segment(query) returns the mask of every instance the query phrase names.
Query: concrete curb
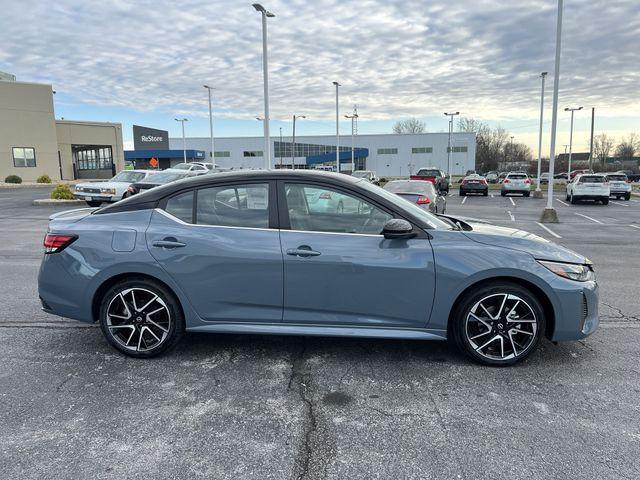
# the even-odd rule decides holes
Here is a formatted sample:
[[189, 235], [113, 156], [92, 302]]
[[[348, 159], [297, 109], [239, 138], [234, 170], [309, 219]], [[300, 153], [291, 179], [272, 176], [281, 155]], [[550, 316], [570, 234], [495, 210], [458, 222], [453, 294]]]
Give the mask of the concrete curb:
[[77, 205], [81, 205], [87, 203], [83, 200], [72, 200], [50, 199], [33, 199], [33, 205], [40, 206], [63, 205], [70, 205], [68, 206]]

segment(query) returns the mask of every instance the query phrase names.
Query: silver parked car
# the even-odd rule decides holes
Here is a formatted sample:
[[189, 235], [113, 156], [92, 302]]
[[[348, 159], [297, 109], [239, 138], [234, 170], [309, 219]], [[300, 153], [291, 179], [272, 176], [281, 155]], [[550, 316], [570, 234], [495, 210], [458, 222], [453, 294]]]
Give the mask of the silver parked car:
[[[54, 214], [50, 219], [38, 281], [39, 295], [44, 311], [85, 322], [98, 322], [107, 341], [118, 351], [134, 357], [154, 357], [175, 345], [186, 331], [196, 332], [344, 336], [453, 341], [470, 358], [488, 365], [511, 365], [531, 355], [543, 336], [555, 341], [582, 340], [598, 327], [598, 290], [591, 262], [582, 255], [527, 232], [435, 215], [369, 182], [341, 174], [289, 170], [263, 171], [202, 175], [160, 186], [100, 209], [81, 209]], [[327, 194], [359, 207], [334, 210], [314, 202]]]
[[530, 195], [531, 180], [526, 173], [518, 172], [508, 172], [506, 175], [502, 183], [501, 190], [501, 195], [504, 196], [511, 193], [517, 193], [521, 194], [525, 197], [529, 197]]
[[394, 180], [385, 184], [383, 188], [411, 202], [424, 209], [437, 214], [444, 214], [446, 210], [446, 197], [438, 194], [433, 183], [428, 181], [420, 180]]

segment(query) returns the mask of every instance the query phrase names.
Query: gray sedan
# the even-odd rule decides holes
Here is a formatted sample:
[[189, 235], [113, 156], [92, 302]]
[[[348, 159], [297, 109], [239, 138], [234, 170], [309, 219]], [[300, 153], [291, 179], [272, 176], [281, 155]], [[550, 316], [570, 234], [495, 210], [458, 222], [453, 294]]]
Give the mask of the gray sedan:
[[438, 194], [433, 183], [428, 181], [420, 180], [396, 180], [388, 182], [384, 185], [384, 189], [397, 195], [415, 204], [421, 208], [425, 209], [433, 213], [437, 213], [444, 214], [446, 210], [446, 197]]
[[[511, 365], [529, 356], [544, 336], [553, 341], [581, 340], [594, 332], [598, 325], [598, 296], [592, 263], [582, 255], [526, 232], [434, 215], [416, 205], [366, 181], [341, 174], [284, 170], [204, 175], [160, 186], [100, 209], [80, 209], [55, 214], [50, 219], [38, 281], [39, 296], [44, 311], [85, 322], [98, 322], [107, 341], [120, 353], [144, 359], [168, 351], [188, 332], [341, 336], [452, 341], [473, 360], [489, 365]], [[311, 199], [332, 196], [343, 198], [344, 209], [329, 209]]]

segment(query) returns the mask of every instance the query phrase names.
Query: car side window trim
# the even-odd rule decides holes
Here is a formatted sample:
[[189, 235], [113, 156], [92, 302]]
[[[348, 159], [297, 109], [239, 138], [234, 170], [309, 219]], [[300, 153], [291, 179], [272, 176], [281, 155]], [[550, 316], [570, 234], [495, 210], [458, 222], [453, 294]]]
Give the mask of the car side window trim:
[[278, 232], [278, 229], [274, 228], [248, 227], [236, 226], [218, 225], [196, 224], [185, 222], [162, 209], [158, 207], [154, 209], [154, 211], [179, 224], [190, 227], [192, 227], [222, 229], [250, 230]]

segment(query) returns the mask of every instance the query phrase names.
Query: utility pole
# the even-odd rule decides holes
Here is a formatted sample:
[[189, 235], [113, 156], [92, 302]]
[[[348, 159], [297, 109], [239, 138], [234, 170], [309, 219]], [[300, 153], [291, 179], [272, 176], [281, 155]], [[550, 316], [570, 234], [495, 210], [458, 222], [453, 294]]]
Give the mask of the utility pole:
[[[544, 104], [545, 78], [548, 72], [542, 72], [540, 76], [541, 76], [542, 81], [541, 93], [540, 112], [539, 133], [538, 152], [537, 184], [536, 190], [534, 191], [533, 198], [543, 198], [540, 186], [541, 166], [542, 133], [543, 125]], [[549, 179], [549, 181], [553, 181], [553, 179]]]
[[449, 124], [448, 144], [447, 167], [447, 173], [449, 177], [449, 183], [451, 180], [451, 136], [453, 132], [453, 120], [454, 116], [460, 115], [460, 111], [454, 113], [450, 113], [444, 112], [444, 115], [450, 117]]
[[292, 169], [295, 169], [295, 145], [296, 125], [296, 119], [300, 118], [304, 119], [307, 117], [303, 115], [298, 115], [298, 116], [294, 114], [293, 117], [292, 141], [292, 152], [291, 157], [292, 165]]
[[181, 119], [175, 118], [174, 120], [181, 123], [182, 127], [183, 147], [183, 159], [184, 163], [187, 163], [186, 150], [186, 145], [185, 128], [185, 124], [188, 120], [187, 118], [183, 118]]
[[355, 128], [355, 122], [358, 117], [356, 106], [354, 104], [354, 113], [351, 115], [344, 115], [346, 118], [351, 120], [351, 144], [352, 142], [351, 149], [351, 175], [355, 170], [355, 148], [354, 144]]
[[213, 124], [212, 101], [212, 91], [214, 88], [206, 85], [202, 86], [207, 89], [208, 93], [209, 118], [210, 128], [210, 145], [211, 151], [212, 171], [215, 171], [215, 160], [214, 139]]
[[569, 155], [568, 164], [568, 170], [569, 174], [571, 173], [572, 157], [572, 138], [573, 132], [574, 116], [574, 112], [580, 110], [584, 107], [581, 106], [576, 108], [572, 108], [568, 107], [563, 110], [567, 111], [571, 111], [570, 131]]
[[267, 18], [272, 18], [276, 15], [266, 9], [261, 5], [256, 3], [252, 5], [257, 11], [261, 13], [262, 21], [263, 67], [264, 106], [264, 120], [263, 120], [265, 151], [264, 150], [265, 162], [265, 168], [267, 169], [271, 168], [271, 155], [269, 125], [270, 118], [269, 107], [268, 67], [267, 44]]
[[590, 142], [589, 166], [590, 173], [591, 172], [593, 172], [593, 151], [594, 129], [594, 123], [595, 107], [592, 107], [591, 125]]
[[336, 101], [335, 99], [336, 105], [336, 172], [340, 174], [340, 150], [339, 152], [340, 144], [339, 121], [339, 88], [340, 84], [335, 80], [332, 85], [335, 85], [336, 95]]
[[280, 169], [282, 169], [282, 153], [283, 149], [282, 140], [282, 127], [279, 127], [280, 139], [279, 158]]
[[548, 194], [547, 205], [541, 214], [540, 223], [559, 223], [557, 212], [553, 206], [553, 199], [555, 148], [557, 124], [558, 92], [559, 88], [560, 66], [561, 43], [563, 0], [558, 0], [557, 15], [556, 44], [554, 78], [552, 118], [550, 152]]

